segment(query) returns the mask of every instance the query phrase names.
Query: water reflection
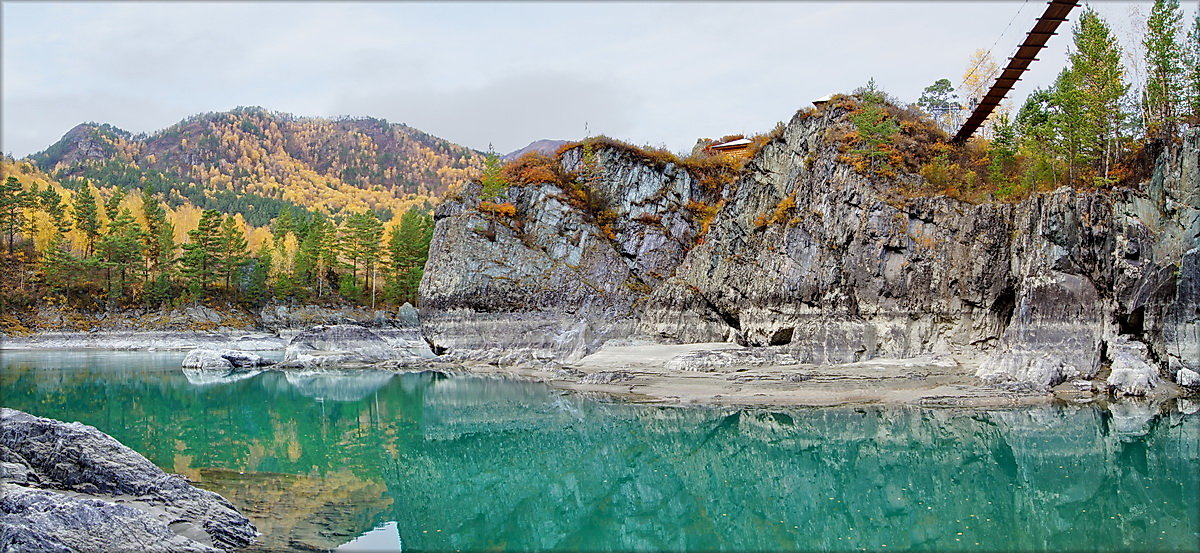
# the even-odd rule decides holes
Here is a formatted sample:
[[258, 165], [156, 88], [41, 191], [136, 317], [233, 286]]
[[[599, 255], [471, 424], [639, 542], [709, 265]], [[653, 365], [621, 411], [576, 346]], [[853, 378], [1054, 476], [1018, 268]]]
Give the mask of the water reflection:
[[1122, 403], [1110, 410], [1094, 406], [1064, 405], [1014, 409], [959, 410], [903, 408], [757, 410], [665, 408], [602, 403], [518, 382], [425, 374], [355, 373], [288, 374], [272, 371], [216, 386], [195, 386], [173, 365], [170, 371], [117, 359], [125, 368], [106, 367], [104, 358], [92, 358], [87, 367], [39, 371], [37, 358], [13, 364], [5, 356], [0, 374], [5, 404], [41, 415], [98, 425], [169, 471], [186, 474], [243, 508], [267, 535], [259, 550], [333, 549], [359, 538], [393, 536], [408, 549], [769, 550], [933, 549], [952, 550], [1195, 550], [1199, 538], [1200, 420], [1192, 402]]
[[260, 373], [260, 370], [219, 370], [192, 368], [182, 368], [182, 372], [190, 385], [205, 386], [216, 384], [223, 384], [230, 383], [250, 378]]
[[342, 371], [296, 372], [285, 372], [285, 379], [303, 395], [314, 399], [344, 402], [352, 402], [361, 400], [382, 388], [393, 378], [394, 373], [375, 371]]

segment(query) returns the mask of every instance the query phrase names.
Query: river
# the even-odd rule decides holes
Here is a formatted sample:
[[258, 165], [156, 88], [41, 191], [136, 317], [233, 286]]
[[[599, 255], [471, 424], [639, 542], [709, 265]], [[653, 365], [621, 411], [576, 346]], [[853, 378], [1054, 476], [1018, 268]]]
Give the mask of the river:
[[429, 373], [301, 374], [263, 371], [222, 379], [198, 378], [178, 369], [183, 353], [0, 351], [2, 404], [41, 416], [93, 425], [171, 471], [225, 496], [256, 523], [264, 540], [251, 551], [323, 550], [366, 551], [588, 550], [871, 551], [909, 549], [933, 551], [1194, 551], [1200, 548], [1200, 404], [1181, 399], [1158, 405], [1125, 402], [1112, 406], [1059, 404], [1003, 409], [963, 409], [896, 407], [749, 409], [632, 405], [557, 391], [539, 384]]

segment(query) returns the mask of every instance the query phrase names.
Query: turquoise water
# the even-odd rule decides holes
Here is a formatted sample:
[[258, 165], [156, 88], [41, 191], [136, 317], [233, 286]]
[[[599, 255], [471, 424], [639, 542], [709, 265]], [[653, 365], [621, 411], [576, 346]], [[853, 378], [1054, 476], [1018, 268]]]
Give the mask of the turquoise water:
[[302, 376], [269, 371], [221, 382], [192, 381], [178, 368], [182, 353], [0, 352], [2, 403], [34, 414], [93, 425], [139, 451], [167, 471], [181, 473], [222, 494], [253, 518], [265, 537], [258, 550], [380, 548], [412, 550], [641, 550], [842, 551], [867, 550], [987, 551], [1194, 551], [1200, 548], [1200, 416], [1187, 401], [1102, 407], [1065, 405], [1002, 409], [843, 408], [771, 410], [676, 408], [626, 405], [559, 393], [538, 384], [424, 374], [357, 373]]

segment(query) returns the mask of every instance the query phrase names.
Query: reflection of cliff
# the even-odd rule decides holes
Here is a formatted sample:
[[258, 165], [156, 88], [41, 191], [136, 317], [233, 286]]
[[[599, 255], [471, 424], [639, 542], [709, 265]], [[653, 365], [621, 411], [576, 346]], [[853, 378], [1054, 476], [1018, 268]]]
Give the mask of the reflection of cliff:
[[352, 402], [362, 400], [388, 383], [395, 375], [394, 373], [375, 371], [343, 371], [330, 370], [326, 371], [306, 372], [289, 371], [284, 373], [288, 383], [295, 387], [304, 396], [316, 399], [343, 402]]
[[1115, 431], [1108, 412], [1095, 407], [1040, 408], [1004, 411], [829, 409], [780, 412], [634, 408], [574, 402], [582, 417], [561, 409], [555, 416], [549, 401], [527, 407], [538, 416], [539, 429], [531, 429], [525, 418], [463, 433], [461, 418], [426, 410], [424, 435], [442, 438], [396, 456], [384, 468], [405, 545], [417, 549], [452, 549], [458, 544], [506, 543], [510, 549], [578, 549], [602, 543], [616, 549], [682, 549], [735, 547], [750, 550], [827, 550], [913, 548], [953, 549], [1001, 544], [1004, 550], [1078, 547], [1086, 543], [1128, 550], [1151, 542], [1165, 549], [1194, 547], [1200, 516], [1194, 494], [1200, 483], [1200, 452], [1194, 442], [1200, 430], [1200, 416], [1158, 415], [1142, 437]]
[[272, 473], [244, 473], [215, 469], [202, 469], [199, 486], [221, 494], [253, 521], [262, 534], [259, 544], [242, 551], [247, 553], [297, 551], [330, 551], [381, 524], [392, 503], [381, 481], [365, 480], [346, 470], [326, 474], [322, 477]]

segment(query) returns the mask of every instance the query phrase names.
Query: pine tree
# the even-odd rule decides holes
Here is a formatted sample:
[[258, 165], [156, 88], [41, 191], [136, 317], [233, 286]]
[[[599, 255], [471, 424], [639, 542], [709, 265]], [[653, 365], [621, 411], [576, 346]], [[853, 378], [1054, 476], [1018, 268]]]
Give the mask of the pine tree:
[[124, 297], [129, 281], [129, 273], [143, 273], [145, 261], [143, 240], [145, 234], [128, 209], [121, 209], [110, 219], [108, 231], [98, 242], [97, 247], [98, 260], [105, 273], [109, 300], [116, 301]]
[[1186, 100], [1186, 107], [1194, 124], [1200, 124], [1200, 13], [1198, 13], [1194, 20], [1186, 42], [1185, 52], [1186, 66], [1184, 92]]
[[484, 200], [495, 200], [500, 198], [508, 188], [510, 184], [502, 177], [502, 164], [499, 158], [495, 153], [490, 152], [485, 159], [483, 173], [480, 181], [482, 186], [480, 197]]
[[389, 283], [384, 293], [389, 301], [396, 303], [408, 302], [415, 303], [419, 285], [427, 257], [433, 230], [433, 221], [428, 211], [414, 206], [402, 214], [399, 224], [394, 227], [389, 237], [388, 246], [388, 254], [391, 262]]
[[190, 291], [199, 298], [203, 298], [219, 274], [221, 254], [221, 214], [214, 210], [205, 210], [201, 216], [198, 227], [188, 233], [190, 241], [182, 245], [183, 253], [180, 260], [182, 275], [189, 286]]
[[925, 88], [917, 103], [943, 128], [947, 130], [955, 126], [954, 115], [961, 107], [957, 100], [957, 95], [950, 80], [944, 78], [938, 80], [929, 86]]
[[323, 297], [325, 289], [325, 283], [329, 276], [336, 261], [336, 250], [332, 247], [336, 242], [336, 230], [332, 223], [321, 213], [317, 213], [307, 224], [297, 251], [294, 269], [295, 281], [300, 288], [316, 288], [316, 297]]
[[142, 201], [142, 214], [148, 224], [143, 240], [148, 262], [147, 270], [155, 275], [156, 280], [159, 276], [166, 275], [168, 279], [175, 255], [174, 226], [168, 218], [166, 211], [160, 203], [147, 193], [143, 192]]
[[270, 272], [273, 260], [270, 246], [264, 241], [251, 261], [252, 265], [245, 294], [246, 298], [257, 305], [261, 304], [269, 298], [271, 293], [269, 284]]
[[352, 268], [351, 276], [355, 278], [360, 262], [364, 270], [363, 289], [374, 292], [372, 275], [379, 258], [383, 228], [381, 221], [371, 212], [355, 213], [346, 219], [345, 238], [342, 245], [344, 254], [350, 259]]
[[1069, 56], [1069, 65], [1060, 74], [1055, 84], [1054, 98], [1057, 109], [1056, 127], [1064, 143], [1072, 180], [1078, 166], [1090, 167], [1097, 175], [1106, 178], [1116, 153], [1120, 131], [1125, 115], [1121, 108], [1121, 101], [1128, 89], [1123, 78], [1124, 71], [1121, 62], [1121, 51], [1108, 26], [1094, 10], [1086, 10], [1074, 30], [1074, 50]]
[[15, 237], [21, 229], [23, 221], [22, 210], [21, 184], [17, 178], [9, 175], [0, 186], [0, 231], [7, 236], [7, 249], [9, 254], [13, 254]]
[[221, 226], [220, 233], [220, 251], [219, 255], [220, 271], [225, 278], [225, 286], [229, 289], [235, 289], [234, 282], [248, 258], [248, 244], [242, 227], [233, 216], [226, 216]]
[[66, 206], [60, 194], [52, 187], [48, 187], [41, 192], [40, 203], [41, 209], [48, 213], [56, 228], [57, 232], [64, 234], [70, 231], [72, 227], [70, 218], [66, 216]]
[[867, 161], [871, 170], [876, 173], [885, 174], [894, 172], [889, 160], [891, 151], [891, 145], [900, 128], [896, 120], [889, 116], [885, 106], [886, 98], [883, 92], [878, 89], [873, 78], [861, 92], [862, 106], [848, 117], [856, 127], [860, 143], [863, 147], [851, 150], [851, 154], [860, 156]]
[[75, 194], [73, 204], [75, 226], [85, 235], [85, 248], [84, 255], [90, 257], [93, 253], [95, 242], [100, 233], [100, 223], [98, 217], [96, 202], [96, 195], [91, 184], [87, 183]]
[[1177, 134], [1178, 118], [1183, 107], [1185, 78], [1184, 66], [1186, 53], [1179, 39], [1183, 33], [1182, 20], [1183, 15], [1178, 0], [1155, 0], [1147, 25], [1146, 33], [1142, 43], [1145, 49], [1145, 61], [1147, 69], [1147, 78], [1142, 95], [1147, 135], [1155, 137], [1171, 137]]

